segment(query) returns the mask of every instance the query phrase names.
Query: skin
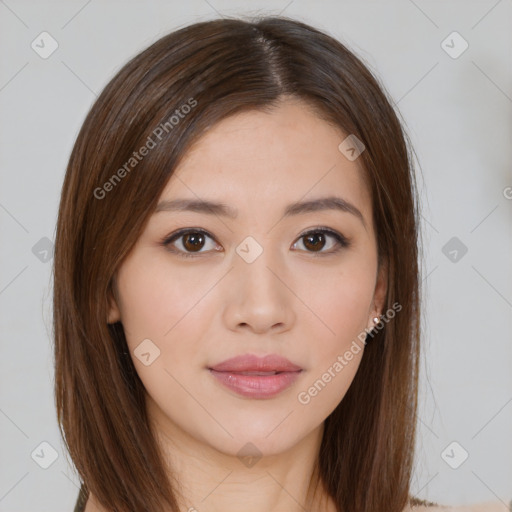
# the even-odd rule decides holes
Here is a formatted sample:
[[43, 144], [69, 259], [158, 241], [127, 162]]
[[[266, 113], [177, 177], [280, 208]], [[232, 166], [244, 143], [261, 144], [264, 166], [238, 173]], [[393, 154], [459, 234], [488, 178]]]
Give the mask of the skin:
[[[347, 135], [320, 119], [302, 103], [288, 99], [271, 113], [245, 112], [223, 120], [207, 132], [189, 152], [163, 191], [160, 200], [181, 198], [219, 200], [239, 211], [237, 219], [195, 212], [157, 211], [116, 274], [116, 296], [109, 313], [109, 322], [122, 321], [134, 364], [147, 392], [147, 408], [151, 423], [163, 450], [183, 486], [182, 510], [221, 511], [302, 511], [304, 506], [311, 511], [335, 512], [335, 508], [321, 488], [312, 503], [308, 502], [308, 486], [317, 460], [325, 419], [343, 398], [358, 369], [365, 344], [349, 363], [307, 404], [299, 403], [297, 394], [308, 389], [346, 351], [361, 332], [373, 326], [373, 317], [383, 313], [387, 274], [377, 266], [377, 250], [371, 201], [358, 160], [350, 162], [337, 148]], [[220, 384], [206, 368], [231, 357], [246, 354], [281, 354], [303, 369], [296, 383], [276, 397], [268, 399], [243, 398]], [[364, 223], [355, 215], [337, 210], [316, 211], [283, 218], [282, 212], [289, 203], [334, 195], [347, 200], [361, 212]], [[209, 233], [197, 250], [182, 237], [169, 245], [177, 250], [193, 252], [194, 258], [181, 257], [162, 245], [162, 240], [180, 228], [202, 228]], [[308, 247], [303, 234], [319, 226], [334, 230], [350, 240], [350, 247], [342, 248], [330, 235]], [[160, 349], [160, 356], [146, 367], [133, 353], [143, 339], [149, 339]], [[264, 251], [253, 263], [246, 262], [235, 250], [247, 236], [253, 237]], [[255, 445], [263, 457], [253, 467], [246, 467], [236, 454], [248, 441]], [[91, 496], [85, 511], [102, 510]]]

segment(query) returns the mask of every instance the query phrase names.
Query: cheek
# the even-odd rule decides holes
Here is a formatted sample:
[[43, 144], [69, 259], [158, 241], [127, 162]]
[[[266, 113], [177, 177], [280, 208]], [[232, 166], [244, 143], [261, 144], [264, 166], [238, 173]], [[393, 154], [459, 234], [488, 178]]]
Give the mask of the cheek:
[[[122, 322], [127, 342], [135, 368], [149, 395], [165, 408], [168, 403], [169, 396], [173, 396], [173, 405], [168, 412], [179, 411], [186, 416], [194, 407], [189, 398], [180, 385], [188, 380], [191, 367], [201, 366], [201, 355], [200, 345], [205, 330], [209, 324], [208, 311], [205, 307], [206, 301], [202, 300], [215, 282], [214, 278], [207, 279], [198, 272], [184, 272], [177, 267], [173, 268], [160, 258], [149, 258], [143, 255], [136, 255], [124, 263], [118, 273], [118, 290], [122, 300], [120, 305]], [[143, 356], [150, 353], [145, 362]]]
[[308, 334], [306, 338], [315, 340], [315, 344], [309, 352], [310, 358], [309, 374], [297, 398], [307, 414], [322, 416], [327, 411], [332, 411], [343, 398], [352, 383], [364, 353], [364, 342], [366, 335], [364, 329], [368, 327], [368, 317], [375, 289], [376, 261], [369, 252], [350, 255], [336, 267], [328, 270], [310, 265], [310, 270], [305, 279], [300, 282], [300, 293], [308, 307], [303, 318], [303, 325]]
[[335, 269], [330, 269], [327, 273], [326, 269], [311, 270], [302, 286], [302, 294], [306, 299], [305, 301], [313, 317], [309, 324], [316, 325], [317, 331], [323, 340], [324, 353], [329, 353], [344, 346], [348, 343], [368, 326], [368, 315], [371, 308], [375, 285], [375, 274], [373, 264], [369, 257], [367, 262], [362, 259], [356, 261], [354, 257], [353, 261], [347, 260], [346, 265], [340, 265]]
[[364, 352], [365, 329], [368, 325], [368, 312], [372, 301], [374, 281], [369, 278], [371, 272], [358, 272], [355, 267], [352, 271], [332, 273], [322, 278], [317, 276], [315, 291], [311, 290], [308, 296], [308, 307], [318, 315], [307, 322], [310, 327], [315, 326], [310, 335], [316, 342], [318, 348], [310, 351], [310, 369], [306, 380], [297, 397], [298, 402], [309, 417], [325, 417], [327, 411], [331, 413], [343, 398], [351, 385], [358, 369]]
[[123, 326], [130, 346], [146, 338], [154, 339], [167, 344], [170, 339], [178, 333], [183, 325], [191, 326], [191, 318], [195, 318], [193, 325], [197, 325], [198, 318], [197, 311], [201, 309], [201, 300], [211, 286], [201, 273], [193, 272], [183, 273], [180, 268], [165, 264], [161, 257], [155, 258], [146, 258], [142, 255], [125, 262], [118, 275], [118, 289], [122, 300], [120, 308]]

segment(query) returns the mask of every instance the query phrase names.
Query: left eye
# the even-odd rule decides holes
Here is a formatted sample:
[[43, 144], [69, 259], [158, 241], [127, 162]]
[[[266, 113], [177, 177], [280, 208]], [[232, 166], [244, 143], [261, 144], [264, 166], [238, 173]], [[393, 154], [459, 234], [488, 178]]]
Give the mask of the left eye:
[[[297, 242], [295, 242], [294, 246], [300, 242], [298, 241], [305, 240], [301, 243], [306, 247], [308, 252], [323, 254], [331, 254], [337, 252], [342, 248], [345, 248], [349, 246], [348, 240], [342, 235], [329, 229], [319, 228], [309, 231], [300, 236]], [[335, 240], [331, 245], [331, 250], [324, 251], [326, 237], [330, 238]], [[335, 248], [332, 250], [333, 245]]]
[[[331, 254], [349, 246], [349, 241], [341, 234], [326, 228], [316, 228], [301, 235], [297, 241], [292, 246], [294, 249], [301, 240], [306, 252], [322, 254]], [[184, 257], [193, 257], [207, 251], [202, 251], [205, 245], [205, 240], [209, 239], [213, 241], [213, 239], [207, 232], [200, 229], [189, 229], [179, 231], [171, 235], [161, 243], [170, 251]], [[332, 240], [329, 250], [324, 250], [328, 238]], [[181, 248], [173, 244], [178, 242], [181, 244]], [[212, 244], [212, 249], [215, 250], [216, 245]]]

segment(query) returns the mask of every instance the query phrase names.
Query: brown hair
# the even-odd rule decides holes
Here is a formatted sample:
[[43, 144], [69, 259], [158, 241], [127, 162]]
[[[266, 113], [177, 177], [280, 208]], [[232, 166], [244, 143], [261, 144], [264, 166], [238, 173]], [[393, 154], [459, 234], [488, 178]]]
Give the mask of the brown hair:
[[[363, 142], [366, 149], [359, 156], [371, 194], [380, 263], [387, 263], [388, 289], [384, 310], [399, 302], [402, 309], [368, 344], [352, 385], [333, 413], [326, 419], [318, 466], [319, 474], [340, 512], [401, 511], [408, 502], [415, 440], [419, 349], [419, 304], [417, 195], [409, 141], [383, 87], [359, 58], [334, 38], [304, 23], [284, 17], [268, 17], [252, 21], [225, 19], [196, 23], [164, 36], [127, 63], [107, 85], [86, 117], [71, 154], [63, 186], [57, 226], [54, 265], [55, 394], [59, 428], [85, 487], [109, 510], [160, 511], [164, 505], [177, 512], [176, 483], [168, 480], [168, 469], [148, 424], [142, 383], [128, 354], [122, 324], [107, 324], [107, 311], [115, 290], [114, 279], [116, 271], [140, 235], [162, 191], [183, 156], [209, 127], [235, 113], [252, 109], [269, 111], [286, 97], [298, 98], [311, 106], [320, 117]], [[156, 146], [143, 157], [135, 157], [133, 152], [151, 143]]]

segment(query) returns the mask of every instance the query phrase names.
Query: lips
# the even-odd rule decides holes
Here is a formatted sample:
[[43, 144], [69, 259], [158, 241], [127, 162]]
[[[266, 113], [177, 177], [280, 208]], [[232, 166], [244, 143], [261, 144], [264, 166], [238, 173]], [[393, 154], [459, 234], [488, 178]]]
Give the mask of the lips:
[[292, 363], [284, 357], [274, 354], [261, 357], [255, 355], [247, 354], [226, 360], [209, 368], [210, 373], [222, 384], [239, 395], [252, 398], [271, 398], [277, 395], [292, 385], [302, 371], [301, 367]]
[[302, 368], [292, 363], [287, 359], [274, 353], [263, 357], [249, 354], [238, 356], [224, 361], [209, 368], [221, 372], [259, 372], [270, 373], [300, 371]]

